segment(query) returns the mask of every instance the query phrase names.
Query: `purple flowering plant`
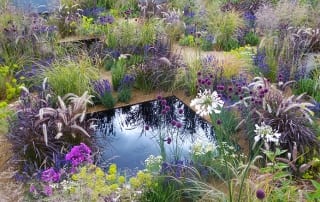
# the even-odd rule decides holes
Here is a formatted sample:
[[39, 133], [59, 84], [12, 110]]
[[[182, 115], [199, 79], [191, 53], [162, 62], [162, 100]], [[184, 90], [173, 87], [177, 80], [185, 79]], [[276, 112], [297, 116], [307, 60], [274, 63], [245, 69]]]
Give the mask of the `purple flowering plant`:
[[93, 162], [91, 154], [91, 150], [88, 146], [83, 143], [80, 143], [82, 144], [73, 147], [70, 152], [66, 154], [65, 159], [71, 163], [72, 167], [76, 167], [82, 164], [83, 163], [91, 163]]

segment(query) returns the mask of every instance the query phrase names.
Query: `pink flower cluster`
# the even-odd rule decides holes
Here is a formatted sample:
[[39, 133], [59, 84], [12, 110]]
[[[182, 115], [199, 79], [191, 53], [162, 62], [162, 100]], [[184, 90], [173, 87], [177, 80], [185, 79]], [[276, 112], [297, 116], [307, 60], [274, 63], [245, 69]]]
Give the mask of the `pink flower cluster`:
[[92, 163], [91, 154], [91, 150], [88, 146], [83, 143], [79, 144], [81, 145], [75, 146], [73, 147], [69, 153], [67, 153], [65, 158], [66, 160], [71, 162], [72, 166], [72, 167], [76, 167], [82, 163], [85, 162]]

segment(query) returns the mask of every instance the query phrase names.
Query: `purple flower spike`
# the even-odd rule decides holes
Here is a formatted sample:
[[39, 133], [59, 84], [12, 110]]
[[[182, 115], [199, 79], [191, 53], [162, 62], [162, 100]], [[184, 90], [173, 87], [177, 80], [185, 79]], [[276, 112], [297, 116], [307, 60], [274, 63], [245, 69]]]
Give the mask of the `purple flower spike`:
[[265, 194], [264, 190], [260, 189], [259, 188], [256, 192], [256, 197], [261, 200], [263, 200], [265, 198]]

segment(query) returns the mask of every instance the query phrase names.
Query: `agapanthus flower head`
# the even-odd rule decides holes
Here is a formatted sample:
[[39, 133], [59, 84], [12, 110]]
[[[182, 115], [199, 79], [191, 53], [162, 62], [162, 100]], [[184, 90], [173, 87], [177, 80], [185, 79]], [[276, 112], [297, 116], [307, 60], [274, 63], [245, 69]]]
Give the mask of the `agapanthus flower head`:
[[83, 143], [79, 144], [81, 145], [75, 146], [73, 147], [70, 152], [66, 154], [66, 157], [65, 157], [67, 161], [70, 161], [73, 167], [76, 167], [82, 163], [86, 162], [91, 163], [92, 161], [91, 154], [91, 150], [88, 146]]
[[257, 134], [256, 135], [254, 138], [255, 142], [257, 142], [261, 140], [263, 140], [268, 143], [273, 143], [271, 142], [278, 144], [279, 142], [280, 136], [281, 138], [281, 133], [277, 133], [279, 132], [273, 130], [271, 126], [267, 125], [263, 122], [262, 122], [260, 126], [257, 124], [255, 124], [255, 128], [257, 128], [253, 131]]
[[60, 179], [60, 173], [54, 170], [54, 168], [50, 168], [42, 172], [41, 176], [41, 180], [44, 182], [58, 182]]
[[191, 101], [190, 105], [191, 107], [195, 107], [196, 111], [196, 113], [200, 115], [200, 116], [204, 116], [208, 115], [212, 113], [220, 113], [221, 111], [220, 109], [223, 107], [224, 103], [224, 101], [219, 97], [217, 92], [215, 91], [211, 93], [211, 91], [206, 89], [203, 91], [198, 93], [197, 97]]

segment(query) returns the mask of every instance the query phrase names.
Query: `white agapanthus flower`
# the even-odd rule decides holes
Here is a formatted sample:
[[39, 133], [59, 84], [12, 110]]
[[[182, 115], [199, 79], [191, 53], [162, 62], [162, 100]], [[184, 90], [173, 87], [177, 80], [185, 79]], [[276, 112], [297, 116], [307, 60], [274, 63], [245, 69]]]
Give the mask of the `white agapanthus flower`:
[[220, 113], [221, 111], [220, 109], [223, 107], [224, 103], [224, 101], [219, 97], [217, 92], [215, 91], [214, 90], [211, 94], [211, 91], [206, 89], [202, 92], [199, 92], [196, 98], [191, 101], [190, 105], [191, 107], [195, 107], [196, 111], [196, 113], [200, 115], [201, 116], [205, 116], [210, 114], [211, 113]]
[[258, 124], [255, 124], [255, 128], [257, 128], [253, 131], [257, 134], [256, 135], [254, 138], [255, 142], [257, 142], [261, 140], [261, 139], [268, 143], [274, 143], [279, 144], [279, 139], [281, 135], [281, 133], [277, 133], [279, 132], [273, 130], [271, 126], [267, 125], [263, 122], [262, 122], [260, 127]]

